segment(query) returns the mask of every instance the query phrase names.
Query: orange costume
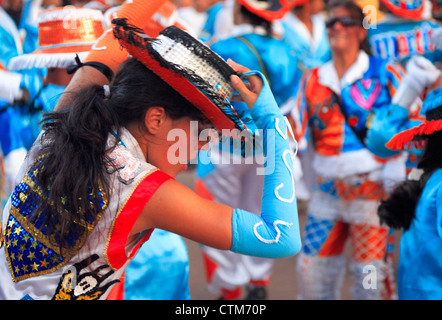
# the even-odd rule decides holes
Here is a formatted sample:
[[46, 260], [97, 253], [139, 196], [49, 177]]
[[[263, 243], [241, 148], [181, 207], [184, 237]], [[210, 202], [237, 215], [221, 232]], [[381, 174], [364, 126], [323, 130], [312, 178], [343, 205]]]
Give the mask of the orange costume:
[[[373, 114], [390, 106], [392, 97], [404, 74], [403, 69], [399, 66], [382, 59], [370, 56], [361, 50], [357, 60], [339, 81], [332, 61], [307, 73], [301, 83], [298, 95], [292, 109], [292, 116], [295, 120], [297, 140], [307, 140], [314, 151], [312, 166], [315, 176], [312, 198], [309, 205], [302, 250], [298, 262], [301, 298], [310, 299], [340, 299], [340, 289], [345, 271], [344, 246], [347, 239], [351, 240], [352, 256], [351, 267], [354, 278], [354, 290], [353, 294], [356, 299], [369, 299], [392, 298], [396, 295], [392, 288], [391, 269], [386, 261], [389, 233], [387, 228], [381, 227], [376, 213], [379, 200], [383, 199], [393, 182], [405, 178], [405, 159], [401, 156], [380, 157], [369, 150], [363, 141], [365, 133], [370, 124]], [[364, 287], [369, 276], [374, 286]], [[374, 269], [376, 274], [370, 273]]]

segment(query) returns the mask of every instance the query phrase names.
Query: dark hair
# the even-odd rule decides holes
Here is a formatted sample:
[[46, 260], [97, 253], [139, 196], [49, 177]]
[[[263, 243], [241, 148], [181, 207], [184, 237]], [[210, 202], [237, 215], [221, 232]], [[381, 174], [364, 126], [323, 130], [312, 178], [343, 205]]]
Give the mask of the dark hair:
[[415, 215], [415, 210], [423, 189], [426, 183], [436, 169], [442, 168], [442, 131], [438, 131], [430, 135], [425, 149], [420, 159], [417, 167], [424, 171], [419, 180], [408, 180], [401, 183], [395, 188], [386, 200], [382, 201], [378, 209], [378, 214], [381, 223], [383, 223], [394, 229], [408, 229]]
[[271, 22], [260, 17], [246, 8], [245, 6], [241, 5], [240, 10], [240, 11], [243, 16], [247, 19], [248, 19], [249, 23], [254, 26], [259, 26], [263, 27], [266, 31], [267, 36], [272, 34], [272, 24]]
[[379, 9], [381, 12], [388, 13], [392, 13], [390, 9], [388, 9], [388, 8], [384, 3], [384, 2], [380, 0], [379, 3]]
[[[361, 7], [353, 1], [345, 0], [333, 0], [328, 2], [327, 9], [328, 13], [329, 13], [334, 9], [338, 7], [340, 7], [344, 8], [348, 11], [349, 11], [351, 16], [356, 19], [360, 22], [360, 26], [363, 27], [364, 19], [365, 21], [365, 16], [363, 12]], [[368, 39], [367, 35], [364, 40], [360, 43], [360, 49], [364, 51], [368, 54], [371, 55], [371, 50]]]
[[108, 182], [108, 175], [105, 165], [108, 161], [106, 153], [108, 136], [113, 130], [118, 138], [121, 127], [139, 121], [141, 126], [147, 109], [154, 106], [162, 106], [173, 120], [186, 116], [196, 120], [208, 121], [201, 112], [140, 62], [130, 57], [119, 69], [110, 85], [110, 96], [106, 99], [103, 87], [95, 85], [81, 90], [75, 97], [70, 108], [63, 112], [46, 114], [43, 120], [43, 128], [45, 132], [42, 138], [43, 147], [40, 153], [45, 156], [37, 178], [38, 183], [47, 194], [47, 198], [41, 201], [32, 217], [40, 222], [42, 213], [46, 218], [41, 227], [48, 230], [49, 237], [61, 249], [72, 249], [68, 238], [85, 239], [89, 231], [83, 222], [96, 220], [97, 215], [103, 210], [103, 204], [89, 196], [106, 193], [107, 198], [111, 197]]

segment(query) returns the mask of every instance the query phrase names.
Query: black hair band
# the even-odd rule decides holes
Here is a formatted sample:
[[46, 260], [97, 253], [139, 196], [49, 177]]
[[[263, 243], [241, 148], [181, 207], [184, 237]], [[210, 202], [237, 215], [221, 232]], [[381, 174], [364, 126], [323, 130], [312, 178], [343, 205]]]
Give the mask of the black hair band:
[[94, 61], [86, 62], [87, 63], [82, 63], [79, 58], [76, 54], [75, 60], [76, 64], [74, 65], [68, 66], [66, 70], [68, 74], [72, 74], [78, 70], [80, 68], [84, 66], [89, 66], [94, 68], [101, 72], [107, 79], [108, 79], [110, 83], [113, 77], [113, 72], [109, 67], [102, 63]]

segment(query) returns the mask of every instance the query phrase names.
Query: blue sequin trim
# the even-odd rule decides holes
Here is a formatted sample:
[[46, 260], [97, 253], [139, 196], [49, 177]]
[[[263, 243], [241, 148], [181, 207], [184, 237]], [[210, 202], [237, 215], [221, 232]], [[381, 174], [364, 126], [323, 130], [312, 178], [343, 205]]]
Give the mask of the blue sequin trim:
[[51, 249], [34, 239], [21, 225], [11, 214], [8, 218], [6, 233], [6, 250], [9, 263], [10, 269], [13, 274], [13, 278], [19, 280], [38, 274], [47, 273], [51, 271], [63, 262], [63, 259]]
[[[84, 239], [77, 236], [85, 237], [84, 232], [77, 233], [75, 226], [70, 230], [66, 237], [64, 245], [67, 248], [62, 257], [59, 253], [58, 245], [53, 244], [58, 242], [56, 237], [50, 240], [47, 235], [50, 234], [49, 230], [55, 227], [56, 222], [48, 220], [48, 211], [41, 212], [37, 218], [30, 219], [31, 215], [35, 211], [40, 200], [47, 197], [44, 191], [37, 183], [37, 176], [43, 164], [44, 156], [37, 159], [22, 180], [15, 188], [11, 196], [11, 206], [5, 230], [5, 240], [6, 254], [13, 281], [17, 281], [38, 275], [50, 273], [62, 267], [78, 250], [81, 246]], [[95, 215], [85, 217], [82, 224], [86, 226], [91, 231], [107, 206], [107, 200], [104, 191], [100, 191], [98, 195], [91, 193], [89, 199], [91, 203], [99, 202], [99, 209]]]

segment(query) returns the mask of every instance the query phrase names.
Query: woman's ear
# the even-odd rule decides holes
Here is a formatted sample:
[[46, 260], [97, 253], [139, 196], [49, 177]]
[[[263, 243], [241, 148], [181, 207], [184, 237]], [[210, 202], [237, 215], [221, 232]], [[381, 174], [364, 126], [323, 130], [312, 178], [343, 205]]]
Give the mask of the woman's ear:
[[163, 107], [150, 107], [146, 112], [144, 120], [145, 127], [147, 128], [148, 132], [152, 134], [156, 134], [160, 129], [164, 123], [167, 117], [166, 113]]
[[359, 42], [362, 43], [367, 38], [368, 34], [367, 29], [363, 27], [360, 28], [359, 37]]

